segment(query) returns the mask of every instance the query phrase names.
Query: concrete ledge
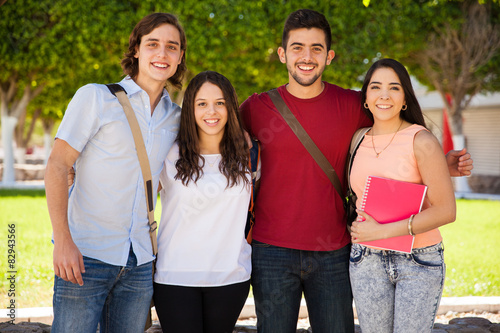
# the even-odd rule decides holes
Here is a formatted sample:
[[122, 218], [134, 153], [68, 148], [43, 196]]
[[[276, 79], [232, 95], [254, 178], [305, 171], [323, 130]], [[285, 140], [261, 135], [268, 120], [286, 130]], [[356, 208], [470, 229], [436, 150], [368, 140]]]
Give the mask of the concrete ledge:
[[[469, 297], [446, 297], [442, 298], [438, 311], [438, 315], [450, 312], [472, 312], [472, 311], [496, 313], [500, 311], [500, 297], [496, 296], [492, 297], [480, 297], [473, 296]], [[27, 322], [38, 322], [51, 325], [53, 317], [53, 311], [52, 307], [42, 307], [38, 308], [31, 308], [17, 309], [14, 323]], [[239, 319], [245, 319], [255, 317], [254, 298], [248, 298], [241, 312]], [[299, 316], [299, 318], [306, 318], [308, 315], [305, 300], [302, 298]], [[3, 309], [0, 313], [0, 322], [10, 321], [9, 313], [7, 309]], [[153, 320], [157, 320], [156, 313], [153, 308]]]
[[491, 312], [493, 313], [500, 312], [500, 297], [496, 296], [490, 297], [471, 296], [467, 297], [446, 297], [442, 298], [437, 314], [445, 314], [450, 311], [455, 312], [469, 312], [473, 311], [482, 312]]

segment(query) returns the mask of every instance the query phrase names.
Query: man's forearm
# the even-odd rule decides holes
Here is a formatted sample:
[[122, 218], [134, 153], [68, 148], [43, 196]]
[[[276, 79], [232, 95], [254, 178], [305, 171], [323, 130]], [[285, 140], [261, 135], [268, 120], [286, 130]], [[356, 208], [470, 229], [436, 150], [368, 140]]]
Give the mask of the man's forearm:
[[47, 204], [54, 234], [54, 242], [57, 242], [60, 237], [70, 237], [67, 215], [68, 207], [68, 195], [67, 176], [69, 168], [60, 163], [49, 159], [46, 169], [45, 178], [45, 185]]

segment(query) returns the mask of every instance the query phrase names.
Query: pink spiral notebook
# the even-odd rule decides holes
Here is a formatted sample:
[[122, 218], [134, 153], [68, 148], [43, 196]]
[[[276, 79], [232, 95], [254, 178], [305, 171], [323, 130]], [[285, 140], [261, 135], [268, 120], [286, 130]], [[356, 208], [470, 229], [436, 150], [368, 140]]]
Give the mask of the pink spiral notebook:
[[[402, 220], [408, 218], [413, 214], [420, 212], [426, 192], [427, 186], [420, 184], [412, 183], [368, 175], [364, 191], [362, 203], [360, 209], [370, 215], [379, 223], [390, 223]], [[401, 236], [378, 240], [358, 243], [364, 245], [371, 246], [387, 250], [391, 250], [408, 253], [411, 253], [414, 240], [414, 236], [409, 235]]]

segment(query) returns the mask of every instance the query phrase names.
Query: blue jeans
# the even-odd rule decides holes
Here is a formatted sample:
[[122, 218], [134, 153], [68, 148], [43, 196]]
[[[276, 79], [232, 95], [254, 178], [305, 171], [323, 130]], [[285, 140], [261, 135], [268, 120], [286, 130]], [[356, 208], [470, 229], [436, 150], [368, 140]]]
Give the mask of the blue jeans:
[[297, 322], [301, 299], [303, 292], [306, 301], [311, 326], [314, 333], [333, 332], [345, 333], [354, 332], [354, 322], [352, 306], [352, 297], [348, 273], [348, 269], [350, 245], [335, 251], [307, 251], [284, 248], [262, 243], [254, 240], [252, 244], [252, 284], [257, 317], [257, 328], [259, 333], [289, 333], [296, 332]]
[[86, 272], [82, 274], [84, 285], [80, 286], [64, 280], [56, 276], [54, 284], [54, 294], [53, 298], [54, 318], [51, 333], [65, 333], [70, 332], [95, 333], [99, 324], [101, 333], [119, 332], [132, 333], [143, 333], [153, 292], [152, 277], [152, 262], [137, 267], [137, 259], [131, 250], [126, 266], [122, 267], [108, 264], [87, 257], [83, 258]]
[[376, 332], [381, 333], [406, 333], [431, 332], [443, 289], [445, 273], [442, 244], [440, 243], [432, 246], [414, 249], [411, 254], [392, 251], [376, 250], [357, 244], [352, 245], [350, 264], [350, 275], [355, 304], [361, 328], [364, 333]]

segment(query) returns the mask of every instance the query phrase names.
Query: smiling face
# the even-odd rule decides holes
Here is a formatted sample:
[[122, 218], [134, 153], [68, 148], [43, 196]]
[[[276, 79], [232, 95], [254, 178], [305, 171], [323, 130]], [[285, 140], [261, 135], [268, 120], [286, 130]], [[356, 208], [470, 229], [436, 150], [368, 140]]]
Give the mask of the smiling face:
[[198, 134], [200, 142], [207, 140], [216, 140], [221, 141], [223, 136], [228, 117], [228, 113], [223, 92], [218, 86], [209, 82], [205, 82], [200, 88], [195, 97], [194, 104], [194, 111]]
[[169, 24], [163, 24], [142, 37], [141, 42], [134, 57], [138, 59], [139, 69], [136, 81], [139, 86], [146, 87], [159, 85], [164, 86], [167, 80], [173, 76], [176, 72], [177, 66], [181, 63], [183, 52], [181, 48], [180, 34], [178, 29], [174, 26]]
[[400, 113], [402, 108], [405, 103], [405, 95], [399, 78], [395, 71], [391, 68], [385, 68], [383, 67], [376, 70], [373, 74], [367, 87], [366, 94], [366, 102], [370, 111], [373, 115], [375, 122], [380, 121], [389, 121], [400, 122]]
[[286, 50], [281, 47], [277, 50], [282, 63], [286, 63], [289, 76], [290, 85], [297, 84], [301, 86], [306, 87], [316, 84], [321, 84], [321, 77], [326, 65], [330, 64], [336, 54], [331, 50], [327, 50], [325, 33], [321, 29], [315, 28], [309, 29], [305, 28], [290, 30]]

